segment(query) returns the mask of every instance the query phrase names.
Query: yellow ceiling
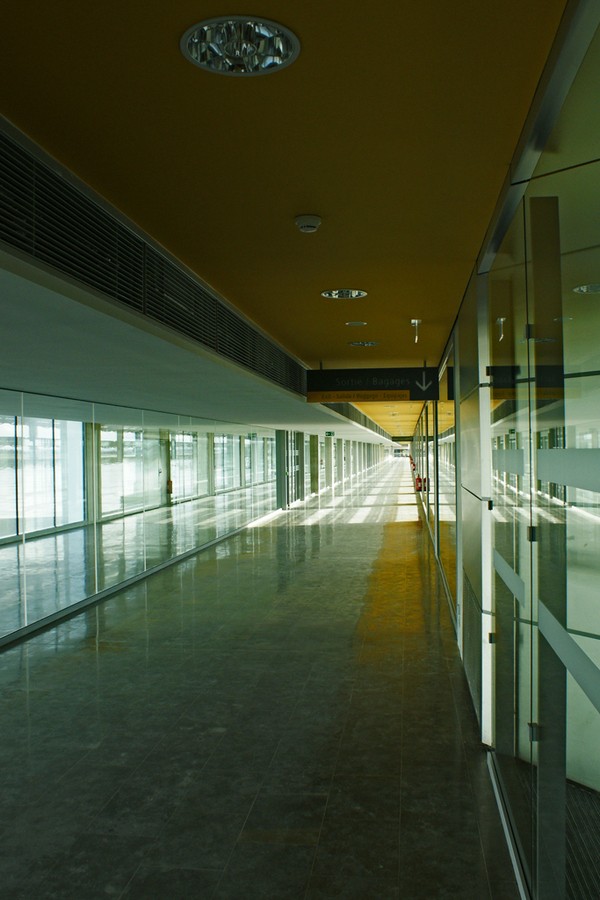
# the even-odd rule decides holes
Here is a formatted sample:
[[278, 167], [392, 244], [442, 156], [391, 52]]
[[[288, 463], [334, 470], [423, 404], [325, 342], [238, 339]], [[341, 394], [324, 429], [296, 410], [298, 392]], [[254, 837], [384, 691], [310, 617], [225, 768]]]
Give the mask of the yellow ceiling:
[[[249, 11], [198, 0], [105, 0], [101, 4], [21, 0], [5, 5], [0, 40], [0, 112], [137, 223], [294, 354], [312, 367], [385, 366], [438, 363], [559, 22], [566, 0], [519, 0], [415, 3], [379, 0], [370, 3], [264, 0], [252, 11], [288, 26], [303, 46], [298, 61], [279, 73], [241, 80], [207, 73], [188, 63], [178, 46], [185, 29], [209, 16]], [[369, 291], [365, 300], [337, 301], [321, 298], [321, 290], [350, 287]], [[317, 234], [303, 235], [293, 226], [296, 214], [318, 213], [324, 221]], [[376, 348], [351, 348], [348, 340], [378, 340]], [[423, 319], [417, 346], [409, 318]], [[350, 320], [365, 320], [366, 327], [346, 327]], [[380, 408], [368, 414], [383, 424]]]
[[393, 436], [412, 436], [423, 406], [423, 402], [391, 401], [389, 402], [357, 403], [353, 404]]

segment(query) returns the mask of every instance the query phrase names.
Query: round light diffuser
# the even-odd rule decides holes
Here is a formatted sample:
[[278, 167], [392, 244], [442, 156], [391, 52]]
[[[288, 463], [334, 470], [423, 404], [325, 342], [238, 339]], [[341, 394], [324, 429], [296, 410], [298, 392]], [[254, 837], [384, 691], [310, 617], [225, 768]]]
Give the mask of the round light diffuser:
[[367, 292], [361, 290], [345, 289], [341, 289], [337, 290], [328, 290], [321, 292], [321, 296], [328, 298], [339, 299], [352, 299], [361, 298], [367, 296]]
[[300, 44], [297, 38], [289, 29], [267, 19], [255, 19], [244, 16], [228, 16], [220, 18], [206, 20], [188, 29], [181, 39], [180, 46], [183, 53], [190, 62], [204, 69], [221, 74], [245, 77], [264, 74], [276, 71], [292, 63], [300, 53]]
[[344, 323], [348, 326], [365, 326], [367, 323], [363, 321], [351, 321]]

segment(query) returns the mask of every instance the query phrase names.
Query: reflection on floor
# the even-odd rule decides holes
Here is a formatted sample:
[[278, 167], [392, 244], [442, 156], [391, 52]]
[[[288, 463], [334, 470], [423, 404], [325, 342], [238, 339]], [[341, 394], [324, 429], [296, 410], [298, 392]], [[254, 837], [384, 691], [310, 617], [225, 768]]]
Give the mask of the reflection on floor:
[[2, 585], [0, 600], [0, 637], [14, 631], [174, 557], [231, 532], [275, 509], [275, 484], [271, 482], [247, 488], [122, 517], [65, 531], [0, 546], [0, 581]]
[[3, 653], [3, 790], [0, 871], [4, 900], [196, 898], [394, 900], [514, 900], [518, 897], [444, 596], [441, 592], [428, 538], [418, 517], [406, 460], [398, 460], [342, 493], [298, 507], [269, 524], [250, 529], [119, 594], [94, 609]]

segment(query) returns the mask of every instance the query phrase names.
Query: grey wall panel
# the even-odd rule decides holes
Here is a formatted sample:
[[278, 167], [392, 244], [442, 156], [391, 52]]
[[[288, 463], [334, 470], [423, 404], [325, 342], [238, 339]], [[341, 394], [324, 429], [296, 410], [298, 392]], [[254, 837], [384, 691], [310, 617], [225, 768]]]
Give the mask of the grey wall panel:
[[492, 466], [494, 470], [522, 476], [525, 474], [525, 460], [524, 451], [519, 449], [494, 449], [492, 456]]
[[463, 592], [464, 626], [463, 661], [468, 683], [478, 720], [481, 724], [482, 702], [482, 618], [480, 605], [465, 570], [463, 568]]
[[537, 478], [543, 481], [582, 489], [596, 492], [600, 492], [600, 449], [549, 449], [551, 450], [537, 450]]
[[460, 411], [461, 417], [461, 484], [477, 496], [482, 496], [481, 489], [481, 453], [479, 393], [478, 390], [461, 403]]
[[520, 577], [496, 550], [494, 550], [494, 567], [496, 571], [513, 596], [515, 597], [524, 608], [526, 595], [524, 582]]
[[462, 531], [463, 553], [463, 567], [479, 603], [481, 604], [482, 590], [482, 556], [481, 501], [463, 488], [461, 492], [462, 500]]
[[464, 298], [460, 311], [458, 321], [458, 327], [460, 342], [460, 357], [459, 361], [460, 375], [460, 398], [462, 399], [470, 393], [479, 383], [478, 333], [477, 320], [477, 306], [476, 279], [472, 278]]

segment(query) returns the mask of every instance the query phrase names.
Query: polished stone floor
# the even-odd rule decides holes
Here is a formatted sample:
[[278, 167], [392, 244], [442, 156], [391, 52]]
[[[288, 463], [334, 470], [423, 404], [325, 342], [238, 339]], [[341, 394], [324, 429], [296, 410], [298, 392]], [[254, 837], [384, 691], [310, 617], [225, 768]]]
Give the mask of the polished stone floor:
[[268, 482], [250, 487], [80, 526], [15, 542], [0, 544], [0, 637], [13, 632], [175, 557], [236, 530], [276, 509], [275, 482]]
[[0, 660], [2, 694], [0, 879], [3, 900], [154, 900], [209, 900], [389, 900], [517, 900], [518, 896], [448, 612], [424, 526], [417, 513], [406, 460], [397, 460], [334, 495], [325, 495], [156, 574], [84, 614], [2, 653]]

